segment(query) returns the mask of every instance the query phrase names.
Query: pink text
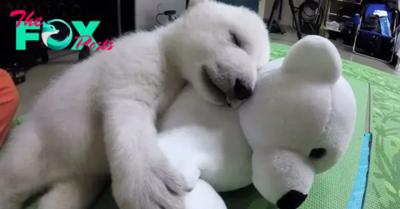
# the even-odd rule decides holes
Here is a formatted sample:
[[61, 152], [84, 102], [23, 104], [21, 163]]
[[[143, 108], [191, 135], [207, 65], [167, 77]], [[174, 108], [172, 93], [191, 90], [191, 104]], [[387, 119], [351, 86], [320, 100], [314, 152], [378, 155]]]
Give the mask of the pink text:
[[[29, 26], [30, 26], [34, 25], [38, 27], [42, 25], [42, 18], [40, 17], [38, 18], [33, 22], [32, 16], [34, 15], [34, 11], [32, 11], [27, 17], [24, 22], [24, 24], [25, 26], [29, 24]], [[22, 15], [22, 16], [19, 20], [16, 26], [17, 27], [21, 26], [20, 25], [20, 24], [26, 15], [26, 11], [22, 10], [16, 10], [12, 12], [11, 11], [10, 16], [13, 17], [17, 15]]]
[[[84, 46], [89, 44], [91, 45], [89, 47], [92, 51], [96, 46], [97, 45], [93, 42], [94, 43], [90, 44], [92, 42], [92, 37], [87, 35], [85, 35], [81, 36], [75, 37], [76, 39], [80, 39], [77, 45], [76, 44], [76, 49], [79, 50], [79, 47], [80, 45]], [[100, 45], [103, 43], [99, 42], [98, 44], [98, 48], [97, 46], [96, 50], [101, 50], [99, 49], [106, 50], [111, 50], [113, 47], [113, 42], [108, 42], [108, 38], [103, 44], [104, 45]], [[82, 44], [84, 36], [85, 37], [89, 39], [84, 42]], [[107, 47], [107, 44], [109, 44], [109, 47]]]

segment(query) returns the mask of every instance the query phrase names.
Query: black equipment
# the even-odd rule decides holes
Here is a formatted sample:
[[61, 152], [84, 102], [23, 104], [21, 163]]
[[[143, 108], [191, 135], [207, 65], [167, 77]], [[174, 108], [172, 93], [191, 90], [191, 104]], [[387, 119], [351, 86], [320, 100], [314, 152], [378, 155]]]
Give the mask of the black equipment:
[[[277, 28], [280, 33], [284, 33], [283, 29], [280, 25], [279, 22], [274, 19], [275, 17], [275, 13], [278, 9], [279, 6], [280, 12], [280, 16], [281, 14], [283, 0], [274, 0], [273, 6], [268, 21], [267, 26], [268, 24], [268, 30], [271, 32], [276, 30]], [[291, 11], [291, 12], [293, 16], [294, 23], [297, 34], [298, 39], [302, 39], [302, 35], [300, 29], [298, 20], [295, 14], [296, 14], [296, 10], [294, 5], [293, 0], [288, 0]]]

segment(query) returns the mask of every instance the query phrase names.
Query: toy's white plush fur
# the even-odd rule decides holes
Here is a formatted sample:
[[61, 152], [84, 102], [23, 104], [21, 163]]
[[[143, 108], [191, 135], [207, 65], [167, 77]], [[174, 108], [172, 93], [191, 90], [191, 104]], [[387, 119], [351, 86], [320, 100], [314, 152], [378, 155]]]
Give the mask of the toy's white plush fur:
[[256, 83], [257, 69], [268, 62], [269, 48], [269, 37], [263, 21], [253, 12], [242, 7], [236, 7], [208, 0], [193, 0], [188, 10], [181, 18], [170, 24], [152, 31], [129, 34], [116, 41], [112, 50], [98, 53], [87, 60], [74, 66], [53, 82], [40, 96], [21, 126], [14, 131], [0, 158], [0, 209], [20, 209], [24, 201], [43, 188], [51, 189], [39, 200], [39, 209], [82, 209], [87, 208], [102, 188], [105, 180], [111, 173], [114, 197], [121, 209], [180, 209], [184, 207], [183, 196], [189, 188], [182, 175], [174, 169], [157, 145], [156, 137], [157, 131], [155, 124], [181, 90], [186, 82], [192, 85], [203, 99], [215, 104], [222, 105], [235, 99], [242, 100], [251, 95]]
[[[285, 58], [272, 61], [260, 70], [257, 87], [253, 96], [236, 110], [211, 105], [203, 101], [193, 88], [186, 88], [163, 117], [160, 126], [160, 146], [175, 167], [183, 173], [190, 185], [194, 187], [194, 191], [187, 196], [185, 209], [222, 209], [227, 208], [217, 192], [238, 189], [253, 183], [262, 196], [282, 209], [295, 209], [305, 200], [313, 182], [314, 176], [334, 166], [345, 152], [353, 135], [356, 115], [356, 107], [355, 98], [351, 87], [341, 75], [342, 67], [340, 56], [334, 45], [327, 39], [317, 36], [307, 36], [294, 45]], [[314, 152], [319, 149], [325, 149], [325, 153], [318, 152]]]

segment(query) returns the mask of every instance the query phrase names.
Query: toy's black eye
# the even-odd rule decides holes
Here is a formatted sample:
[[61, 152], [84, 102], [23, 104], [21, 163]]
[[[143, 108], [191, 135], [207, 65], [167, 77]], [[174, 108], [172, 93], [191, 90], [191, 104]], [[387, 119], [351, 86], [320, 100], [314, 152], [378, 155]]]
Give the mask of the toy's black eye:
[[241, 42], [235, 33], [231, 33], [231, 38], [233, 43], [240, 48], [242, 47], [242, 43]]
[[326, 152], [326, 150], [322, 148], [316, 148], [318, 149], [313, 149], [310, 154], [309, 157], [313, 159], [320, 159], [325, 156]]

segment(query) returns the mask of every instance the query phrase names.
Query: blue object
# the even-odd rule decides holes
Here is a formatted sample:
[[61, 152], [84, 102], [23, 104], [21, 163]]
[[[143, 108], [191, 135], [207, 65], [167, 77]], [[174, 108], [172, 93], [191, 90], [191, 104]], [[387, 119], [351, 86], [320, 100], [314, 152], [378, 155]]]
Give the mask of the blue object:
[[363, 143], [361, 151], [360, 159], [358, 167], [358, 169], [354, 183], [352, 194], [351, 194], [347, 209], [362, 209], [363, 207], [364, 197], [366, 190], [368, 176], [369, 164], [370, 148], [370, 144], [372, 140], [372, 134], [368, 132], [364, 134], [364, 136]]
[[382, 36], [383, 35], [390, 37], [391, 37], [389, 28], [388, 27], [389, 23], [388, 22], [388, 18], [386, 17], [382, 17], [378, 18], [380, 19], [380, 24]]
[[377, 10], [382, 10], [387, 12], [388, 13], [388, 17], [390, 24], [393, 24], [392, 12], [389, 9], [385, 4], [368, 4], [367, 7], [363, 16], [363, 18], [365, 18], [372, 14]]
[[[353, 45], [353, 52], [357, 54], [361, 54], [366, 56], [375, 58], [388, 63], [392, 62], [395, 53], [392, 49], [396, 40], [396, 36], [392, 37], [392, 34], [396, 31], [397, 23], [395, 18], [398, 14], [397, 10], [390, 10], [385, 4], [381, 3], [373, 3], [371, 4], [367, 4], [363, 9], [362, 13], [360, 15], [360, 19], [356, 14], [353, 19], [356, 29], [355, 37]], [[380, 23], [380, 31], [374, 31], [366, 29], [362, 29], [361, 26], [365, 19], [370, 15], [374, 15], [374, 12], [378, 10], [387, 12], [387, 17], [382, 17], [379, 19]]]
[[[364, 19], [368, 17], [370, 15], [374, 14], [375, 11], [378, 10], [386, 11], [388, 15], [386, 19], [386, 17], [381, 17], [380, 20], [381, 33], [374, 32], [366, 30], [361, 29], [360, 32], [367, 33], [367, 34], [383, 36], [390, 38], [391, 37], [390, 32], [390, 28], [389, 30], [388, 25], [390, 26], [394, 23], [394, 19], [392, 17], [392, 13], [387, 7], [385, 4], [370, 4], [366, 6], [365, 13], [364, 12], [363, 17]], [[387, 21], [389, 21], [389, 24], [387, 24]], [[357, 24], [361, 24], [360, 22]]]
[[355, 14], [353, 20], [354, 20], [354, 24], [357, 25], [361, 24], [360, 23], [360, 15], [359, 14]]

